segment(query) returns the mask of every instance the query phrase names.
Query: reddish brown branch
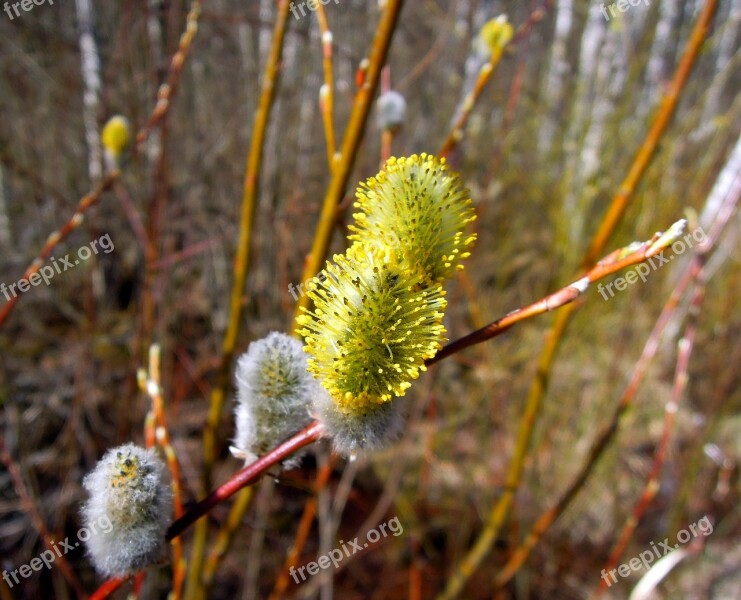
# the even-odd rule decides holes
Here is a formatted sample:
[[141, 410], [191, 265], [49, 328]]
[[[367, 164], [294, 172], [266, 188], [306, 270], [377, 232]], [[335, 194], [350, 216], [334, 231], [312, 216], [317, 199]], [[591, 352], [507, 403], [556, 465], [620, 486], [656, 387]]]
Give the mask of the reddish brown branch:
[[193, 39], [197, 31], [201, 5], [200, 0], [194, 0], [186, 19], [186, 29], [180, 37], [178, 49], [172, 57], [166, 82], [161, 85], [157, 94], [157, 103], [146, 124], [138, 133], [136, 139], [139, 150], [149, 136], [151, 132], [158, 124], [164, 120], [170, 107], [172, 98], [179, 82], [185, 61], [192, 44]]
[[447, 345], [432, 358], [425, 361], [428, 366], [462, 350], [502, 334], [518, 322], [555, 309], [571, 303], [584, 293], [590, 284], [622, 269], [645, 261], [659, 253], [669, 244], [659, 243], [661, 235], [657, 233], [652, 239], [637, 246], [626, 255], [625, 249], [616, 250], [601, 260], [580, 279], [541, 299], [523, 308], [517, 309], [495, 321]]
[[167, 532], [167, 539], [170, 540], [182, 534], [184, 530], [210, 511], [214, 507], [231, 496], [244, 487], [255, 482], [271, 467], [306, 446], [319, 439], [323, 430], [322, 426], [319, 422], [315, 421], [254, 462], [246, 466], [205, 498], [192, 507], [180, 518], [171, 525]]

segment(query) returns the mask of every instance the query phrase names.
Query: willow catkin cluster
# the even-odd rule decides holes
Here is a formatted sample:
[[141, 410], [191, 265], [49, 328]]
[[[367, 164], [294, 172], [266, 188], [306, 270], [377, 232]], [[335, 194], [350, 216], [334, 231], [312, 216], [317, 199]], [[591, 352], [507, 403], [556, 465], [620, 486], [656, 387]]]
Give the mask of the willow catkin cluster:
[[389, 160], [382, 171], [359, 187], [350, 239], [354, 244], [342, 255], [336, 255], [326, 266], [324, 272], [309, 284], [309, 294], [315, 309], [304, 311], [298, 322], [309, 354], [308, 367], [329, 394], [314, 399], [314, 414], [320, 420], [336, 451], [347, 454], [384, 445], [399, 432], [403, 423], [403, 409], [393, 398], [402, 396], [425, 368], [425, 361], [435, 355], [445, 340], [443, 320], [446, 303], [443, 282], [461, 267], [476, 237], [468, 230], [475, 217], [471, 201], [457, 176], [448, 171], [444, 159], [422, 154]]
[[[82, 507], [82, 518], [84, 525], [95, 532], [86, 541], [88, 552], [96, 570], [106, 577], [124, 577], [164, 558], [167, 546], [165, 535], [172, 513], [172, 495], [165, 466], [154, 450], [141, 448], [133, 444], [127, 444], [108, 451], [82, 482], [89, 494], [89, 499]], [[111, 525], [105, 530], [95, 530], [94, 524], [106, 521]]]
[[[251, 343], [246, 353], [239, 358], [236, 371], [237, 403], [235, 410], [236, 432], [232, 453], [250, 463], [311, 421], [309, 411], [314, 396], [319, 392], [319, 385], [307, 371], [307, 358], [300, 341], [283, 333], [273, 332], [264, 338]], [[282, 464], [288, 468], [293, 466], [300, 460], [295, 456]]]

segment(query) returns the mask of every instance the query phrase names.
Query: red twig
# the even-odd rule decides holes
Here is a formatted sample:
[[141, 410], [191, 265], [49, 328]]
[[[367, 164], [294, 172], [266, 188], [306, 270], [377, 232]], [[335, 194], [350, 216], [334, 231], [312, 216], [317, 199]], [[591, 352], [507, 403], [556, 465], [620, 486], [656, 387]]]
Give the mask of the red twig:
[[[637, 525], [654, 498], [660, 487], [659, 478], [664, 464], [677, 411], [688, 381], [688, 367], [696, 332], [696, 326], [695, 319], [688, 323], [684, 337], [680, 341], [674, 382], [670, 399], [665, 406], [664, 424], [661, 438], [654, 456], [654, 461], [644, 489], [632, 513], [628, 518], [604, 568], [603, 572], [610, 572], [618, 563], [634, 532]], [[698, 284], [693, 295], [692, 305], [696, 310], [692, 314], [699, 310], [704, 294], [704, 288], [703, 284]], [[591, 599], [595, 600], [601, 596], [607, 586], [608, 578], [603, 578]]]
[[317, 510], [317, 495], [327, 484], [334, 468], [334, 454], [317, 473], [312, 496], [307, 499], [302, 516], [299, 522], [295, 539], [286, 556], [283, 566], [278, 576], [273, 590], [270, 596], [270, 600], [280, 600], [284, 595], [289, 583], [290, 571], [291, 566], [297, 564], [311, 528]]
[[171, 525], [167, 532], [167, 539], [170, 540], [182, 534], [183, 531], [221, 502], [227, 499], [241, 489], [257, 481], [269, 468], [295, 453], [295, 452], [319, 439], [323, 430], [322, 426], [319, 422], [315, 421], [257, 460], [243, 468], [225, 483], [220, 486], [205, 498], [192, 507], [180, 518]]
[[[700, 313], [709, 275], [705, 266], [709, 251], [714, 245], [731, 216], [738, 202], [741, 191], [738, 179], [724, 202], [712, 227], [706, 243], [700, 247], [687, 272], [689, 279], [695, 283], [688, 311], [688, 318], [683, 337], [679, 341], [675, 375], [670, 398], [665, 406], [664, 423], [661, 437], [656, 450], [652, 467], [643, 490], [631, 514], [626, 520], [620, 535], [611, 552], [602, 572], [610, 573], [618, 563], [635, 531], [638, 524], [655, 497], [660, 487], [659, 479], [662, 472], [677, 411], [689, 379], [688, 369], [696, 335], [698, 317]], [[608, 585], [608, 578], [603, 578], [592, 596], [592, 600], [596, 600], [601, 597]]]
[[[610, 421], [593, 442], [587, 460], [557, 501], [540, 515], [520, 545], [513, 553], [509, 560], [496, 576], [495, 584], [499, 590], [510, 580], [522, 565], [540, 539], [548, 529], [563, 513], [580, 491], [618, 431], [622, 417], [633, 402], [649, 366], [658, 351], [661, 337], [690, 285], [695, 282], [701, 269], [703, 257], [696, 255], [673, 290], [654, 326], [635, 365]], [[725, 226], [733, 213], [741, 195], [741, 176], [739, 176], [730, 190], [711, 227], [704, 244], [697, 249], [707, 257], [713, 252]]]
[[104, 583], [90, 596], [89, 600], [102, 600], [109, 597], [109, 595], [119, 589], [129, 578], [115, 578], [109, 580]]

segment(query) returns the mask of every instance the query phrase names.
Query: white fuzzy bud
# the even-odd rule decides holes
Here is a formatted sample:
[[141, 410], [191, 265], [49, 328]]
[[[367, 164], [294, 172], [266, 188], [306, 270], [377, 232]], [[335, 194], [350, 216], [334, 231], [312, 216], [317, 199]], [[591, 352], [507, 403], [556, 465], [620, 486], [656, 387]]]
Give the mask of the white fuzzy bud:
[[172, 493], [168, 482], [166, 466], [153, 450], [146, 450], [131, 443], [107, 451], [92, 472], [84, 478], [83, 484], [90, 497], [81, 510], [85, 527], [93, 528], [94, 524], [107, 520], [111, 525], [103, 531], [98, 530], [86, 541], [88, 552], [97, 571], [107, 577], [124, 577], [164, 558], [167, 545], [164, 535], [172, 517]]
[[392, 131], [398, 129], [404, 123], [406, 112], [406, 102], [403, 96], [399, 93], [393, 90], [384, 93], [379, 96], [377, 103], [377, 120], [379, 127], [383, 130], [388, 130]]
[[366, 406], [362, 411], [344, 412], [322, 387], [321, 392], [315, 395], [313, 405], [314, 417], [322, 423], [325, 437], [329, 439], [335, 452], [342, 455], [351, 457], [381, 449], [396, 440], [403, 429], [406, 419], [403, 409], [403, 399]]
[[[284, 333], [272, 332], [266, 337], [250, 344], [248, 351], [239, 358], [236, 371], [237, 405], [235, 410], [236, 426], [235, 446], [231, 449], [233, 454], [249, 463], [307, 425], [311, 420], [309, 413], [312, 398], [321, 387], [307, 371], [307, 358], [300, 341]], [[283, 463], [284, 467], [289, 468], [298, 464], [300, 457], [294, 456]]]

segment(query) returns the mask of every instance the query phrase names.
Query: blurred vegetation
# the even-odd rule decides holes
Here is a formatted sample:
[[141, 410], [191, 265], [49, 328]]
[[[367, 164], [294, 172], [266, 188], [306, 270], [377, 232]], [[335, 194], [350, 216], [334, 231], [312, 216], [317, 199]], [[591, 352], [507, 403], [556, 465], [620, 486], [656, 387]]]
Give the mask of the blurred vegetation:
[[[108, 233], [116, 247], [24, 294], [0, 330], [1, 437], [54, 540], [77, 534], [84, 476], [106, 449], [129, 440], [141, 443], [149, 399], [137, 390], [136, 370], [145, 364], [148, 343], [160, 342], [170, 435], [182, 467], [185, 506], [201, 497], [202, 434], [227, 322], [246, 156], [275, 17], [275, 2], [206, 1], [168, 113], [141, 151], [123, 155], [121, 187], [106, 193], [52, 256], [61, 257]], [[391, 142], [394, 156], [438, 150], [471, 83], [475, 37], [485, 22], [504, 12], [515, 28], [531, 20], [530, 28], [507, 50], [471, 114], [463, 138], [449, 157], [476, 204], [478, 241], [464, 274], [449, 290], [448, 337], [452, 340], [569, 283], [644, 137], [705, 1], [654, 0], [604, 20], [596, 2], [406, 1], [389, 52], [388, 82], [407, 99], [407, 120]], [[345, 563], [321, 598], [393, 598], [435, 597], [475, 539], [504, 485], [518, 424], [552, 315], [542, 316], [432, 367], [404, 398], [412, 414], [402, 441], [387, 450], [352, 463], [336, 460], [298, 566], [316, 558], [328, 521], [340, 518], [337, 539], [350, 539], [382, 499], [390, 501], [371, 526], [398, 515], [405, 533]], [[545, 535], [514, 579], [494, 596], [494, 576], [538, 516], [553, 504], [581, 466], [595, 435], [608, 421], [657, 317], [690, 259], [689, 252], [606, 302], [592, 288], [567, 333], [552, 371], [514, 508], [491, 553], [467, 585], [461, 598], [586, 598], [596, 587], [611, 548], [646, 483], [669, 400], [687, 303], [680, 304], [618, 436], [570, 507]], [[38, 5], [12, 20], [0, 14], [0, 282], [15, 283], [54, 232], [75, 212], [79, 199], [95, 185], [89, 132], [119, 113], [137, 130], [146, 124], [184, 27], [189, 4], [183, 0], [95, 2], [89, 27], [99, 56], [99, 92], [87, 107], [80, 49], [85, 1]], [[680, 406], [658, 492], [624, 554], [624, 561], [708, 514], [716, 525], [703, 550], [675, 567], [651, 598], [737, 598], [741, 589], [739, 478], [741, 427], [739, 216], [735, 213], [723, 235], [700, 315], [686, 392]], [[318, 96], [323, 81], [321, 35], [315, 14], [288, 19], [280, 76], [266, 138], [238, 351], [273, 330], [288, 331], [296, 304], [287, 286], [300, 283], [329, 175]], [[700, 214], [741, 133], [741, 2], [722, 0], [669, 126], [608, 249], [649, 238], [686, 214]], [[262, 483], [217, 574], [209, 598], [267, 598], [290, 546], [325, 449], [296, 469]], [[380, 15], [377, 1], [339, 0], [325, 6], [333, 38], [335, 131], [341, 139], [356, 90], [355, 72], [368, 51]], [[5, 465], [0, 469], [0, 569], [16, 569], [44, 550], [36, 526]], [[59, 569], [42, 570], [12, 589], [0, 582], [0, 598], [75, 598]], [[381, 133], [371, 117], [346, 191], [377, 172], [381, 159]], [[231, 390], [217, 437], [216, 483], [242, 466], [227, 452], [233, 433]], [[140, 598], [167, 597], [169, 566], [149, 570]], [[66, 557], [89, 594], [100, 583], [80, 548]], [[131, 215], [137, 214], [157, 249], [150, 271]], [[319, 597], [319, 577], [305, 585], [288, 584], [291, 597]], [[627, 598], [642, 571], [612, 585], [608, 597]], [[212, 532], [225, 520], [228, 504], [210, 513]], [[343, 250], [344, 235], [333, 236], [332, 251]]]

